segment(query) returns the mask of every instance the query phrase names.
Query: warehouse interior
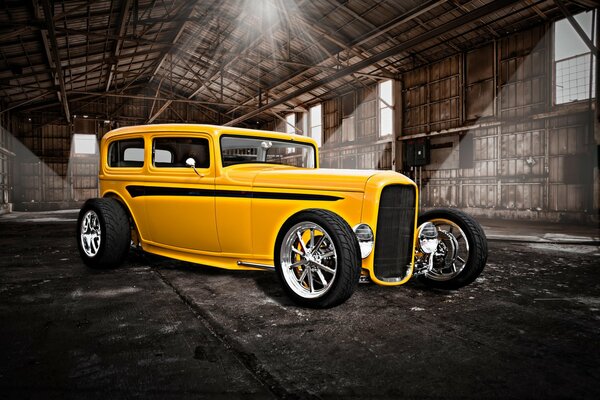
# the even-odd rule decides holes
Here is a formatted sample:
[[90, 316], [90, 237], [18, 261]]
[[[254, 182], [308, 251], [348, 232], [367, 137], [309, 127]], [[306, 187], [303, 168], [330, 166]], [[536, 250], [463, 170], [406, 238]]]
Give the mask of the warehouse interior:
[[[173, 399], [600, 399], [600, 324], [600, 167], [599, 2], [595, 0], [0, 0], [0, 398]], [[441, 207], [465, 211], [477, 241], [459, 229], [468, 254], [479, 254], [483, 270], [461, 289], [428, 286], [416, 276], [396, 287], [356, 278], [352, 298], [332, 308], [312, 309], [293, 303], [273, 271], [223, 269], [160, 256], [126, 241], [123, 265], [91, 269], [83, 256], [82, 205], [99, 194], [99, 142], [109, 131], [122, 127], [153, 124], [200, 124], [268, 130], [312, 137], [318, 143], [320, 168], [392, 170], [408, 175], [417, 185], [419, 211]], [[191, 242], [205, 213], [184, 218], [162, 218]], [[123, 216], [125, 232], [136, 231]], [[241, 229], [234, 214], [229, 227]], [[452, 237], [452, 227], [437, 234]], [[236, 196], [251, 198], [245, 189]]]
[[320, 143], [320, 166], [328, 168], [391, 169], [410, 175], [421, 187], [421, 207], [447, 206], [463, 209], [476, 216], [520, 220], [597, 222], [599, 202], [598, 167], [599, 122], [597, 72], [597, 5], [593, 0], [511, 1], [320, 1], [316, 2], [277, 0], [243, 1], [63, 1], [35, 0], [28, 2], [5, 0], [0, 11], [4, 27], [0, 36], [0, 126], [0, 164], [1, 212], [74, 208], [97, 193], [97, 141], [109, 130], [128, 125], [167, 123], [202, 123], [259, 128], [312, 136]]

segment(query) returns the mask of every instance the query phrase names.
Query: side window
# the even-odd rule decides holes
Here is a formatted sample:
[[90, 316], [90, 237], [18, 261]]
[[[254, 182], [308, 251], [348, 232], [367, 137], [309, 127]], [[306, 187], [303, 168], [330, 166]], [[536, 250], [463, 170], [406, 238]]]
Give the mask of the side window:
[[170, 137], [166, 138], [156, 138], [153, 142], [153, 166], [161, 168], [186, 167], [186, 160], [192, 157], [195, 161], [196, 168], [207, 168], [210, 166], [209, 143], [207, 139], [199, 138], [177, 138]]
[[108, 165], [111, 167], [142, 167], [144, 164], [144, 140], [140, 138], [141, 139], [129, 139], [116, 141], [110, 144], [108, 152]]

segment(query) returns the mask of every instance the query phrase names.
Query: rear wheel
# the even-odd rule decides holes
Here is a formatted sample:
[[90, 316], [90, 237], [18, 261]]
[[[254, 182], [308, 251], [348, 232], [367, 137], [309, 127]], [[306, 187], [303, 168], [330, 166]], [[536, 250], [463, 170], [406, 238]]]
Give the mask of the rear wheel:
[[294, 302], [304, 307], [327, 308], [341, 304], [351, 296], [358, 283], [361, 270], [357, 241], [349, 225], [341, 218], [335, 214], [324, 210], [307, 210], [294, 216], [282, 227], [275, 246], [275, 265], [280, 280], [285, 291]]
[[97, 198], [86, 201], [80, 211], [77, 226], [77, 239], [80, 256], [86, 265], [96, 268], [104, 268], [115, 267], [121, 264], [125, 257], [130, 245], [131, 237], [129, 219], [125, 210], [117, 200], [108, 198]]
[[433, 223], [437, 230], [439, 243], [435, 252], [428, 256], [432, 258], [427, 270], [423, 275], [419, 276], [419, 280], [429, 286], [444, 289], [457, 289], [471, 283], [480, 275], [484, 268], [487, 260], [487, 242], [483, 228], [470, 216], [461, 211], [450, 209], [436, 209], [422, 213], [419, 217], [418, 222], [419, 226], [427, 222]]

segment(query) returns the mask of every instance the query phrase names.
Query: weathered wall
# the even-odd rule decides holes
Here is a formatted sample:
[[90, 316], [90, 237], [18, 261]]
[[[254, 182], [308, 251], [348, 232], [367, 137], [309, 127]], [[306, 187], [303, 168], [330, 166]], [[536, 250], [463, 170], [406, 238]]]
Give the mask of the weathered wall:
[[323, 145], [321, 149], [321, 166], [326, 168], [393, 169], [393, 140], [392, 136], [379, 137], [379, 119], [377, 89], [377, 84], [347, 94], [341, 97], [328, 100], [323, 103]]
[[[421, 186], [423, 207], [446, 206], [463, 208], [474, 214], [512, 218], [589, 221], [597, 218], [600, 199], [597, 160], [600, 132], [594, 130], [597, 100], [557, 106], [553, 104], [553, 74], [551, 25], [513, 34], [479, 48], [466, 51], [405, 73], [395, 82], [394, 135], [379, 136], [379, 108], [376, 83], [323, 102], [323, 142], [321, 153], [321, 167], [342, 168], [394, 169], [413, 177]], [[11, 168], [7, 154], [0, 153], [0, 183], [18, 209], [69, 206], [97, 194], [97, 158], [74, 155], [71, 150], [72, 135], [76, 133], [95, 134], [98, 139], [112, 127], [145, 123], [164, 103], [150, 100], [107, 98], [99, 101], [92, 98], [70, 102], [74, 123], [69, 126], [56, 123], [57, 116], [44, 115], [43, 109], [31, 116], [13, 117], [6, 127], [10, 133], [0, 136], [0, 144], [13, 141], [8, 147], [17, 154]], [[236, 116], [222, 116], [198, 104], [174, 103], [152, 122], [220, 123]], [[425, 138], [430, 144], [430, 163], [423, 167], [408, 167], [404, 155], [407, 142]], [[285, 125], [279, 118], [262, 128], [285, 130]], [[296, 113], [297, 126], [304, 131], [306, 125], [303, 113]], [[13, 190], [9, 191], [6, 181], [12, 175]], [[5, 204], [7, 195], [2, 194], [0, 204]]]
[[[99, 161], [98, 154], [78, 154], [73, 150], [73, 134], [88, 134], [95, 135], [98, 141], [111, 129], [121, 126], [144, 124], [152, 113], [161, 108], [163, 103], [149, 100], [107, 98], [101, 101], [72, 101], [70, 104], [74, 118], [70, 125], [60, 123], [56, 116], [40, 112], [28, 116], [22, 115], [12, 119], [6, 136], [10, 138], [14, 137], [12, 148], [16, 155], [12, 172], [12, 199], [15, 210], [41, 210], [78, 207], [85, 199], [98, 196], [98, 171]], [[174, 122], [219, 123], [219, 115], [200, 106], [183, 103], [173, 103], [153, 123]]]
[[[431, 164], [421, 168], [415, 167], [408, 171], [422, 184], [422, 207], [448, 206], [466, 209], [475, 214], [522, 219], [590, 221], [597, 218], [598, 203], [594, 198], [594, 171], [597, 166], [596, 143], [593, 132], [594, 121], [592, 104], [586, 101], [573, 104], [553, 105], [552, 41], [548, 27], [538, 27], [509, 36], [478, 49], [405, 74], [404, 81], [406, 88], [402, 99], [404, 111], [402, 140], [417, 136], [429, 137], [431, 145]], [[447, 84], [441, 91], [431, 83], [441, 78]], [[464, 77], [455, 77], [455, 65]], [[422, 107], [426, 110], [417, 114], [414, 110]], [[464, 82], [464, 87], [457, 86], [455, 82]], [[459, 132], [448, 133], [452, 128]]]
[[98, 125], [94, 120], [80, 124], [76, 119], [74, 125], [61, 125], [55, 124], [37, 125], [35, 120], [31, 121], [20, 119], [13, 126], [12, 132], [15, 137], [13, 149], [16, 154], [13, 173], [13, 199], [16, 210], [41, 210], [74, 207], [87, 198], [97, 196], [98, 155], [76, 155], [72, 150], [72, 139], [73, 133], [95, 134], [98, 138], [104, 131], [96, 129]]
[[[415, 69], [402, 75], [396, 84], [395, 139], [377, 137], [378, 121], [376, 85], [323, 102], [324, 128], [324, 144], [321, 150], [322, 167], [395, 169], [412, 177], [422, 187], [421, 207], [461, 207], [476, 215], [515, 219], [592, 221], [597, 219], [599, 206], [597, 154], [599, 133], [594, 139], [595, 101], [556, 105], [553, 101], [553, 65], [551, 29], [550, 24], [514, 34], [483, 46]], [[427, 140], [430, 148], [430, 162], [424, 167], [409, 167], [403, 155], [408, 143], [415, 140]], [[396, 144], [393, 154], [392, 143]]]
[[10, 125], [10, 113], [2, 113], [0, 116], [0, 214], [12, 211], [11, 195], [11, 183], [10, 174], [12, 162], [15, 154], [11, 151], [12, 147], [12, 137], [9, 132], [5, 127]]

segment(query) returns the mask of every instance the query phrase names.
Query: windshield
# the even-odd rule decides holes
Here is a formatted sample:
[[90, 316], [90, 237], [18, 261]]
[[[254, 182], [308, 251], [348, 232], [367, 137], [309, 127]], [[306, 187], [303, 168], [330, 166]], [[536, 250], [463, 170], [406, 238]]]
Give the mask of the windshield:
[[309, 144], [290, 141], [253, 137], [223, 136], [221, 139], [221, 149], [223, 166], [225, 167], [237, 164], [246, 163], [263, 163], [287, 165], [303, 168], [315, 168], [315, 150], [313, 146]]

